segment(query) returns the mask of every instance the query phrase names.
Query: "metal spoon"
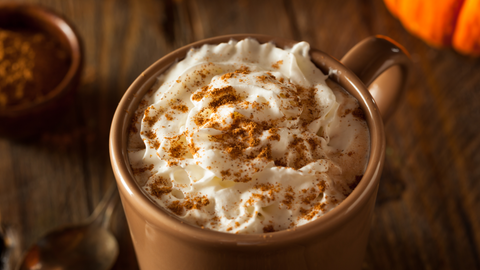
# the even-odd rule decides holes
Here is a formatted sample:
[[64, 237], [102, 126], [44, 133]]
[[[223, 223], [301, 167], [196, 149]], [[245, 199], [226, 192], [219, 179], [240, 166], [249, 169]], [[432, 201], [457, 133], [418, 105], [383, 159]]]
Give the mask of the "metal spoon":
[[14, 269], [15, 264], [18, 260], [20, 256], [20, 251], [18, 243], [18, 232], [13, 227], [1, 222], [1, 214], [0, 217], [0, 270], [9, 270]]
[[103, 270], [110, 269], [113, 265], [118, 255], [118, 244], [116, 239], [108, 229], [113, 211], [118, 201], [118, 192], [115, 184], [112, 184], [103, 198], [90, 217], [83, 223], [79, 225], [68, 226], [52, 231], [41, 238], [34, 244], [30, 248], [24, 256], [17, 270], [86, 270]]

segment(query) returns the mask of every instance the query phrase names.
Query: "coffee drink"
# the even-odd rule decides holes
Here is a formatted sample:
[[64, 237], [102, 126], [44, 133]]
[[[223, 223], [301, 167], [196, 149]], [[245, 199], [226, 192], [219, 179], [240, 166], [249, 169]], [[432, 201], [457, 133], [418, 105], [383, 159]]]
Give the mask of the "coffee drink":
[[190, 50], [185, 59], [176, 63], [160, 76], [157, 82], [143, 98], [134, 116], [129, 135], [128, 154], [132, 170], [139, 185], [143, 187], [146, 195], [164, 209], [189, 224], [207, 229], [230, 233], [253, 234], [295, 229], [324, 215], [341, 203], [353, 190], [362, 178], [369, 156], [370, 136], [364, 113], [356, 99], [331, 80], [310, 61], [308, 44], [302, 41], [289, 48], [281, 49], [270, 43], [261, 44], [252, 38], [215, 45], [204, 45]]

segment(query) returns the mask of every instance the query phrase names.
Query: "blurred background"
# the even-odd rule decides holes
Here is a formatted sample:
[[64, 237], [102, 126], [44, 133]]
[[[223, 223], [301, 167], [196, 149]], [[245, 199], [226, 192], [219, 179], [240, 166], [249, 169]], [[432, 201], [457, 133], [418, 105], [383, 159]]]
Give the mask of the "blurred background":
[[[413, 72], [396, 112], [385, 126], [387, 142], [386, 162], [381, 182], [363, 269], [480, 269], [480, 81], [480, 59], [462, 54], [447, 46], [441, 49], [432, 47], [405, 29], [400, 20], [391, 14], [382, 0], [319, 1], [309, 0], [105, 0], [32, 0], [19, 2], [36, 3], [54, 10], [71, 21], [80, 34], [84, 45], [84, 68], [75, 102], [57, 125], [28, 139], [0, 138], [0, 222], [15, 232], [14, 247], [23, 251], [44, 233], [61, 225], [83, 221], [93, 210], [114, 178], [108, 154], [108, 138], [111, 120], [119, 100], [128, 87], [143, 70], [172, 50], [204, 38], [235, 33], [258, 33], [304, 41], [338, 59], [357, 43], [372, 35], [387, 35], [403, 45], [410, 53], [413, 64]], [[118, 207], [112, 225], [120, 244], [120, 257], [113, 269], [138, 269], [123, 211]], [[438, 10], [424, 9], [416, 17], [439, 16]], [[471, 38], [479, 40], [474, 32]], [[0, 0], [0, 4], [11, 1]]]

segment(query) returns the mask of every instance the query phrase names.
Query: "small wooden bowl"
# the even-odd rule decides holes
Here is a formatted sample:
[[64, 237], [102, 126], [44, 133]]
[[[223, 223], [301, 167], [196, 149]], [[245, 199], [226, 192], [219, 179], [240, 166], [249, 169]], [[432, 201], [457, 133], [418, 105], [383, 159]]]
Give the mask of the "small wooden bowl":
[[51, 69], [48, 74], [52, 76], [60, 76], [63, 78], [55, 78], [59, 83], [52, 87], [40, 98], [23, 103], [0, 107], [0, 136], [19, 139], [35, 135], [59, 122], [60, 117], [72, 106], [83, 66], [83, 47], [78, 33], [69, 21], [52, 11], [37, 5], [13, 3], [0, 4], [0, 28], [11, 31], [24, 31], [44, 34], [49, 41], [53, 41], [64, 54], [68, 62], [61, 70], [55, 71], [47, 60], [37, 64], [42, 69]]

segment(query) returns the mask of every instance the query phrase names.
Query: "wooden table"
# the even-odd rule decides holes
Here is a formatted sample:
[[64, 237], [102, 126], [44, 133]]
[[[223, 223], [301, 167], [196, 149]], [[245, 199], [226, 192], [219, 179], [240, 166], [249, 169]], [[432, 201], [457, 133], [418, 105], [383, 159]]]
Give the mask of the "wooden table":
[[[82, 221], [90, 214], [114, 179], [108, 155], [108, 137], [111, 119], [118, 102], [127, 88], [140, 73], [160, 57], [179, 47], [204, 38], [233, 33], [258, 33], [303, 40], [339, 59], [356, 43], [369, 36], [379, 34], [390, 36], [406, 47], [414, 63], [414, 71], [397, 111], [386, 125], [387, 156], [363, 269], [480, 269], [480, 105], [480, 59], [467, 58], [451, 50], [439, 50], [430, 47], [404, 30], [400, 23], [390, 15], [381, 0], [336, 1], [275, 0], [235, 0], [229, 1], [189, 0], [104, 0], [55, 0], [35, 1], [25, 2], [41, 3], [68, 17], [78, 29], [84, 41], [86, 66], [75, 106], [61, 125], [28, 141], [0, 140], [0, 213], [2, 221], [19, 233], [18, 246], [22, 251], [44, 233], [60, 225]], [[120, 243], [120, 257], [113, 269], [138, 269], [123, 211], [119, 210], [116, 214], [114, 229]]]

